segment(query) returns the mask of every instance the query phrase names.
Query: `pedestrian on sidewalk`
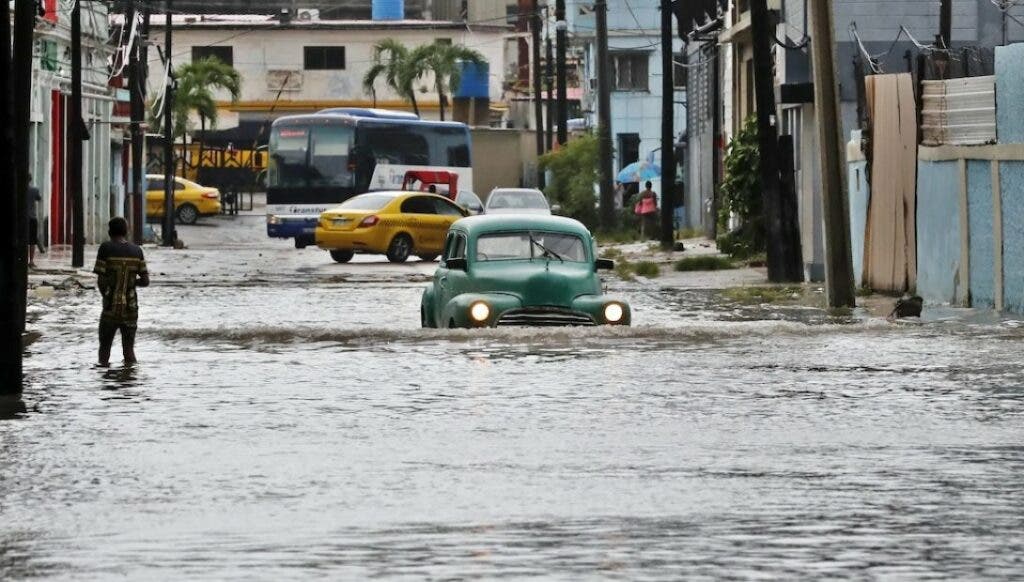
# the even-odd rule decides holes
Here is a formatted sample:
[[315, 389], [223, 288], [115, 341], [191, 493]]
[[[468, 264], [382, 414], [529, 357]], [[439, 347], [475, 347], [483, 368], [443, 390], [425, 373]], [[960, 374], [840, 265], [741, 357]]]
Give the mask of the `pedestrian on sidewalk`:
[[653, 183], [648, 180], [645, 184], [645, 190], [639, 193], [637, 202], [634, 207], [634, 212], [640, 220], [640, 233], [641, 239], [645, 239], [645, 230], [649, 230], [653, 233], [654, 223], [654, 219], [657, 215], [658, 210], [657, 197], [656, 193], [652, 189]]
[[32, 185], [33, 178], [31, 174], [28, 175], [29, 184], [26, 194], [26, 200], [28, 219], [28, 237], [27, 242], [28, 246], [29, 268], [36, 268], [34, 261], [35, 252], [37, 245], [43, 252], [43, 249], [39, 242], [38, 233], [39, 224], [37, 216], [38, 212], [38, 204], [42, 199], [38, 188]]
[[103, 309], [99, 326], [99, 366], [108, 367], [114, 336], [120, 331], [125, 364], [135, 364], [134, 343], [137, 329], [138, 311], [137, 287], [147, 287], [150, 282], [142, 248], [128, 241], [128, 223], [123, 217], [115, 217], [109, 221], [109, 241], [103, 243], [98, 250], [94, 271], [98, 277], [98, 286], [102, 295]]

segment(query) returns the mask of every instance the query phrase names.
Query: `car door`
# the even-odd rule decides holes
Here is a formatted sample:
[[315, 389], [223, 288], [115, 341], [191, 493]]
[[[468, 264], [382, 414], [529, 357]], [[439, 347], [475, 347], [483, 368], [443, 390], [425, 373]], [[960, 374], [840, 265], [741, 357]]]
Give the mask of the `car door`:
[[396, 226], [407, 230], [413, 238], [415, 252], [421, 254], [435, 253], [440, 255], [442, 243], [431, 240], [432, 230], [430, 226], [430, 219], [436, 212], [431, 198], [427, 196], [412, 196], [402, 201], [400, 209], [401, 215]]
[[438, 318], [438, 324], [443, 315], [445, 306], [455, 297], [465, 292], [468, 280], [468, 276], [465, 270], [448, 268], [448, 261], [452, 259], [466, 259], [467, 239], [464, 233], [456, 231], [450, 231], [440, 266], [435, 273], [435, 301], [434, 312]]
[[146, 201], [146, 213], [150, 216], [159, 216], [163, 214], [164, 186], [164, 179], [159, 178], [155, 179], [149, 179], [147, 184]]
[[436, 231], [437, 240], [439, 244], [443, 243], [448, 232], [452, 224], [456, 221], [466, 216], [467, 211], [445, 198], [437, 197], [433, 198], [436, 214], [432, 225]]

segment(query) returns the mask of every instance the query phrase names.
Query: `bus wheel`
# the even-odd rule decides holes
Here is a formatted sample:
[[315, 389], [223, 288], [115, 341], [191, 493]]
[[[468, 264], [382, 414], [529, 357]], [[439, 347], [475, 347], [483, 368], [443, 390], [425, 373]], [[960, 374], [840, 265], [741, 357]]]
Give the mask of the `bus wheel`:
[[348, 263], [354, 256], [354, 252], [350, 250], [331, 250], [330, 254], [333, 260], [339, 263]]
[[399, 234], [391, 241], [386, 254], [388, 260], [394, 263], [404, 263], [408, 258], [412, 251], [412, 240], [407, 234]]

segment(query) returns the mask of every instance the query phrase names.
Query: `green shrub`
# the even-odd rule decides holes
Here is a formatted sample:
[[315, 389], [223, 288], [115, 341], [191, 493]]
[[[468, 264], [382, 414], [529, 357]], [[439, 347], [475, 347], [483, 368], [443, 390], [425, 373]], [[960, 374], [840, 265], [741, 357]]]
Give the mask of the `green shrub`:
[[719, 237], [719, 250], [738, 258], [747, 257], [765, 250], [766, 246], [762, 191], [760, 175], [759, 134], [755, 117], [751, 115], [727, 146], [724, 161], [724, 176], [720, 189], [721, 200], [718, 219], [719, 232], [726, 232], [730, 215], [735, 214], [741, 222], [740, 228]]
[[588, 134], [572, 140], [558, 150], [543, 155], [540, 159], [540, 168], [551, 172], [551, 180], [544, 192], [552, 204], [559, 204], [562, 210], [562, 214], [580, 221], [593, 231], [598, 224], [597, 197], [595, 193], [595, 185], [598, 181], [598, 140], [594, 135]]
[[725, 257], [712, 255], [688, 257], [675, 262], [674, 270], [681, 272], [704, 271], [711, 271], [735, 269], [736, 265], [729, 259]]

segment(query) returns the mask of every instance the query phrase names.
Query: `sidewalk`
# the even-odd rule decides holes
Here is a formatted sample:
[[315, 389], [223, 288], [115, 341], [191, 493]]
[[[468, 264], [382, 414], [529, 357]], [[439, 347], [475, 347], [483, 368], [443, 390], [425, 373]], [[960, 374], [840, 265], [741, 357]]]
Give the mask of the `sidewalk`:
[[768, 285], [766, 268], [760, 267], [751, 267], [743, 266], [733, 269], [706, 271], [675, 271], [675, 264], [684, 258], [699, 257], [724, 257], [713, 240], [701, 237], [677, 241], [683, 243], [684, 251], [663, 251], [657, 241], [606, 244], [599, 247], [599, 254], [615, 259], [621, 269], [622, 263], [633, 265], [648, 262], [658, 265], [661, 273], [656, 277], [647, 277], [638, 274], [634, 275], [637, 281], [661, 287], [704, 289], [723, 289], [733, 287]]

